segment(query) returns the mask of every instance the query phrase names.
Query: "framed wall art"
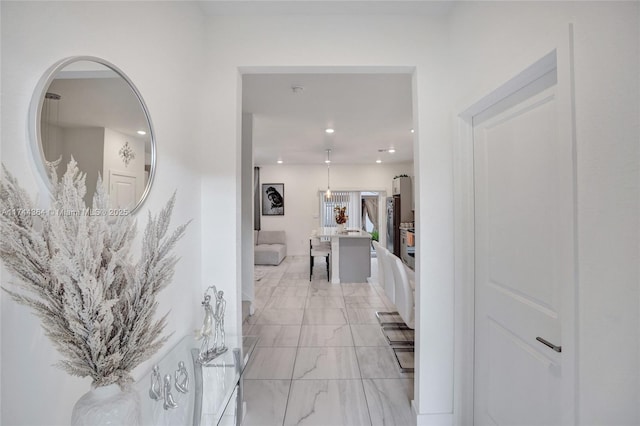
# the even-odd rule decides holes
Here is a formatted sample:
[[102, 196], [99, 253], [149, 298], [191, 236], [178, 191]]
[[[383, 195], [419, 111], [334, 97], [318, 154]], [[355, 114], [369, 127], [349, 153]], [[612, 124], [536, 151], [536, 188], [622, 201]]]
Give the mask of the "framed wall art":
[[262, 185], [262, 215], [284, 215], [284, 183], [267, 183]]

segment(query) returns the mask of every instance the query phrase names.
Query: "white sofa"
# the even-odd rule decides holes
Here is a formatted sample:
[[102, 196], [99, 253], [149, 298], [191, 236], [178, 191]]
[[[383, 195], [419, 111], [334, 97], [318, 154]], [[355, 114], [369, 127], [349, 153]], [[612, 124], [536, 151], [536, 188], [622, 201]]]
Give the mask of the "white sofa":
[[259, 265], [279, 265], [286, 256], [286, 236], [285, 231], [267, 231], [263, 230], [257, 231], [254, 230], [254, 264]]

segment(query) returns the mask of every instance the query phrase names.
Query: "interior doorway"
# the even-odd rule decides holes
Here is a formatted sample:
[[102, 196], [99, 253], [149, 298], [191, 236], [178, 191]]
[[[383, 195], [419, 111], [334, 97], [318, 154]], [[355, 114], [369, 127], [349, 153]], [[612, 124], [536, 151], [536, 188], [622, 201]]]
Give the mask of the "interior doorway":
[[[311, 184], [316, 189], [327, 188], [330, 173], [332, 188], [376, 188], [375, 193], [391, 183], [394, 175], [414, 172], [414, 127], [412, 67], [387, 69], [380, 67], [332, 69], [328, 74], [325, 68], [296, 69], [294, 75], [288, 67], [276, 69], [270, 67], [264, 70], [253, 68], [242, 73], [242, 171], [243, 187], [242, 253], [243, 298], [252, 296], [254, 284], [249, 282], [253, 274], [253, 260], [249, 252], [253, 238], [253, 214], [257, 207], [245, 197], [245, 192], [253, 193], [252, 171], [254, 166], [264, 166], [267, 157], [269, 164], [284, 163], [280, 166], [283, 170], [292, 165], [310, 164], [309, 170], [301, 172], [306, 176], [313, 173], [311, 164], [323, 164], [329, 148], [331, 157], [331, 169], [324, 169], [322, 178]], [[267, 229], [277, 220], [287, 222], [287, 238], [294, 242], [286, 248], [288, 253], [296, 253], [295, 245], [307, 238], [310, 231], [319, 225], [319, 217], [291, 217], [290, 203], [301, 200], [293, 194], [295, 187], [290, 184], [285, 184], [285, 218], [261, 217], [261, 229]], [[365, 185], [352, 185], [349, 179], [339, 179], [334, 165], [353, 164], [357, 167], [366, 164], [381, 170], [393, 163], [404, 161], [409, 165], [404, 169], [395, 170], [383, 184]], [[378, 239], [385, 239], [384, 225], [385, 211], [384, 201], [377, 200], [377, 207], [370, 196], [359, 201], [358, 210], [359, 228], [369, 226]], [[310, 132], [308, 123], [310, 119], [303, 114], [305, 98], [316, 98], [314, 109], [321, 121]], [[276, 134], [277, 142], [265, 147], [260, 129], [266, 128]], [[293, 224], [302, 222], [306, 234], [295, 234]], [[377, 208], [378, 216], [376, 220], [374, 211], [363, 216], [361, 212]], [[303, 144], [310, 140], [312, 159]], [[246, 94], [261, 91], [260, 96], [248, 99]], [[375, 182], [376, 171], [372, 170], [367, 172]], [[380, 110], [371, 112], [371, 105], [378, 105]], [[244, 206], [252, 206], [249, 212]], [[330, 134], [331, 126], [336, 131]]]

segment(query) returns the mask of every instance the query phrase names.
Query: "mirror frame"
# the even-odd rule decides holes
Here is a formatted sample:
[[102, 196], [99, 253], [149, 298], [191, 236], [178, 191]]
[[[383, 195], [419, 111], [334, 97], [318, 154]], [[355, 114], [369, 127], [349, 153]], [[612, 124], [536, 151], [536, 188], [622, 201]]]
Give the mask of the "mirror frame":
[[142, 195], [135, 206], [131, 208], [129, 214], [135, 213], [146, 199], [149, 194], [154, 178], [157, 165], [156, 141], [154, 128], [148, 108], [140, 92], [132, 81], [123, 71], [113, 64], [101, 58], [92, 56], [72, 56], [60, 60], [47, 69], [39, 81], [34, 91], [29, 110], [29, 135], [31, 149], [39, 171], [48, 189], [52, 193], [53, 187], [46, 165], [46, 160], [42, 146], [41, 118], [46, 92], [58, 73], [70, 64], [81, 61], [87, 61], [97, 63], [108, 68], [114, 72], [128, 84], [136, 97], [148, 123], [149, 128], [151, 148], [151, 165], [149, 173], [149, 177]]

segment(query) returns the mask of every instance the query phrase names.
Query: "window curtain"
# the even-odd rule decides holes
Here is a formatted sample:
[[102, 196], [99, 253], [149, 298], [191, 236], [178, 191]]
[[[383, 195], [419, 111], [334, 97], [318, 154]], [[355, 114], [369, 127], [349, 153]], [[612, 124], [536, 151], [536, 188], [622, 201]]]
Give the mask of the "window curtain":
[[253, 187], [254, 193], [254, 230], [261, 230], [261, 214], [260, 210], [261, 206], [260, 199], [261, 194], [260, 189], [260, 167], [254, 167], [254, 183]]
[[373, 225], [373, 231], [378, 231], [378, 197], [372, 197], [367, 196], [362, 198], [362, 207], [363, 213], [362, 224], [363, 230], [366, 223], [366, 216], [368, 216]]
[[356, 191], [336, 191], [332, 192], [331, 198], [327, 199], [324, 192], [320, 190], [319, 194], [320, 200], [320, 222], [322, 227], [336, 227], [334, 208], [346, 206], [347, 208], [346, 213], [348, 217], [345, 227], [351, 229], [360, 229], [361, 223], [361, 217], [360, 192]]
[[361, 196], [360, 192], [351, 191], [349, 194], [349, 202], [347, 207], [347, 211], [348, 219], [345, 227], [349, 229], [361, 229]]

